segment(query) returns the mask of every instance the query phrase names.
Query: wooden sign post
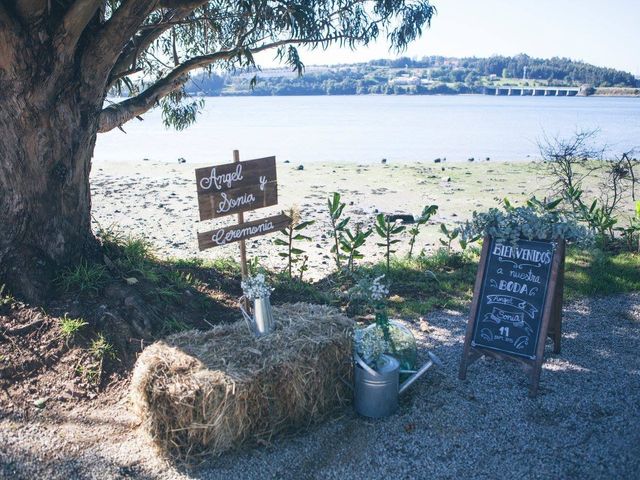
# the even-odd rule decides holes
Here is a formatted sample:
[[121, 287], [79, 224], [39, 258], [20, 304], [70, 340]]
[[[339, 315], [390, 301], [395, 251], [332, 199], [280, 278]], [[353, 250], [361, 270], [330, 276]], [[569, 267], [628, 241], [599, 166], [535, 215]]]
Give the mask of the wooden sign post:
[[530, 397], [537, 394], [540, 373], [544, 355], [545, 341], [548, 335], [553, 339], [555, 353], [560, 353], [565, 246], [564, 241], [519, 240], [515, 245], [500, 242], [492, 237], [485, 237], [475, 283], [473, 300], [467, 328], [459, 374], [460, 379], [465, 379], [468, 366], [483, 355], [517, 361], [530, 376]]
[[246, 277], [248, 273], [245, 239], [274, 232], [285, 229], [290, 223], [291, 219], [285, 215], [277, 215], [245, 223], [244, 212], [277, 204], [277, 181], [275, 156], [240, 162], [239, 151], [233, 150], [233, 163], [196, 169], [196, 177], [200, 220], [214, 219], [237, 213], [237, 225], [220, 228], [198, 234], [199, 251], [239, 241], [240, 249], [242, 277]]

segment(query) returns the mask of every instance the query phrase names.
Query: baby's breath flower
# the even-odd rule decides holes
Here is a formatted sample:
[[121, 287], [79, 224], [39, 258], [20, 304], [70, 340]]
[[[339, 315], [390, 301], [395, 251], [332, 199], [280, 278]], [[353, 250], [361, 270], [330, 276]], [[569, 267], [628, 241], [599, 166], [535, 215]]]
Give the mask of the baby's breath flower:
[[381, 328], [374, 326], [374, 328], [366, 328], [356, 329], [354, 333], [354, 342], [356, 351], [363, 361], [373, 368], [375, 368], [380, 356], [389, 350], [389, 344], [385, 339], [384, 334]]
[[271, 295], [272, 290], [267, 283], [264, 274], [260, 273], [254, 276], [249, 276], [242, 280], [241, 285], [244, 295], [247, 299], [252, 300], [268, 297]]
[[373, 280], [372, 284], [370, 288], [370, 295], [372, 300], [376, 301], [380, 301], [384, 299], [388, 296], [389, 292], [388, 287], [381, 282], [385, 275], [381, 275]]

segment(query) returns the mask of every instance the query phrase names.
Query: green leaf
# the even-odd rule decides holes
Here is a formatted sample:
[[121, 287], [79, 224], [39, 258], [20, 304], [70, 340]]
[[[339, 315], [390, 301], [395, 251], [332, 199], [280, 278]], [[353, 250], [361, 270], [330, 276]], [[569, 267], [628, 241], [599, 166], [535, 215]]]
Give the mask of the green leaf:
[[343, 230], [348, 223], [350, 219], [350, 217], [346, 217], [346, 218], [339, 222], [337, 226], [336, 225], [336, 230], [340, 231]]
[[312, 239], [313, 238], [300, 234], [298, 234], [293, 237], [294, 240], [300, 240], [311, 241]]
[[298, 231], [303, 229], [315, 223], [315, 221], [306, 221], [299, 224], [295, 227], [294, 226], [294, 230]]
[[277, 254], [281, 257], [285, 258], [289, 256], [288, 253], [280, 252]]
[[275, 238], [273, 242], [275, 245], [284, 246], [288, 246], [288, 242], [283, 240], [279, 238]]
[[295, 255], [299, 255], [305, 252], [304, 251], [304, 250], [296, 248], [292, 248], [291, 251], [291, 253]]
[[547, 210], [552, 210], [556, 208], [562, 201], [562, 198], [558, 198], [558, 199], [551, 201], [545, 204], [544, 208]]
[[376, 223], [375, 228], [375, 229], [378, 235], [383, 238], [386, 238], [386, 234], [384, 230], [378, 225]]

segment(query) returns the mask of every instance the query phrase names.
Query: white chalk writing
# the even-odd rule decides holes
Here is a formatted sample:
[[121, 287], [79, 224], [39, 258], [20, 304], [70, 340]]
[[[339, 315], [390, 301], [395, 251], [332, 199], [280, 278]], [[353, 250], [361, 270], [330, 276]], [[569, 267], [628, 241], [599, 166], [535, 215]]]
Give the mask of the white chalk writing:
[[220, 194], [222, 200], [218, 203], [217, 210], [216, 208], [217, 213], [224, 213], [236, 208], [240, 207], [244, 205], [250, 205], [256, 201], [256, 197], [251, 193], [244, 193], [243, 195], [233, 198], [229, 198], [225, 191]]
[[213, 167], [209, 177], [202, 178], [200, 182], [200, 186], [203, 190], [207, 190], [214, 186], [216, 190], [221, 190], [223, 186], [231, 188], [234, 182], [240, 181], [243, 179], [242, 172], [242, 165], [238, 164], [235, 171], [224, 174], [216, 174], [216, 167]]
[[263, 223], [251, 226], [244, 226], [240, 225], [239, 227], [227, 229], [223, 228], [216, 231], [211, 237], [212, 241], [218, 245], [221, 245], [250, 236], [267, 233], [275, 228], [271, 220], [265, 220]]

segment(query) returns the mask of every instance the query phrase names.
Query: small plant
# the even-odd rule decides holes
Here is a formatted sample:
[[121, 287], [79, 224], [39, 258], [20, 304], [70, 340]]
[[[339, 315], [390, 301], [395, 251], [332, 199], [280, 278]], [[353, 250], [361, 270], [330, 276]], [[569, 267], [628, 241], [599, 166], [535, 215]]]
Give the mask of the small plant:
[[164, 320], [162, 328], [164, 334], [168, 334], [181, 332], [189, 330], [190, 328], [188, 324], [181, 320], [173, 317], [169, 317]]
[[100, 229], [97, 234], [102, 241], [106, 253], [112, 261], [114, 266], [125, 276], [129, 276], [137, 274], [151, 282], [156, 283], [160, 280], [161, 276], [153, 262], [154, 258], [153, 246], [149, 241], [141, 237], [128, 236], [118, 231], [115, 228], [111, 227], [107, 229]]
[[6, 286], [7, 285], [3, 284], [1, 285], [0, 286], [0, 306], [11, 305], [15, 303], [15, 299], [12, 295], [7, 292], [5, 292]]
[[90, 344], [89, 353], [98, 364], [87, 367], [83, 367], [80, 369], [80, 373], [85, 375], [88, 380], [96, 385], [100, 385], [102, 379], [104, 364], [105, 360], [117, 360], [117, 356], [115, 348], [106, 339], [102, 333], [99, 333], [95, 339]]
[[602, 205], [598, 205], [598, 199], [594, 200], [589, 208], [583, 205], [580, 206], [581, 216], [590, 228], [596, 232], [604, 247], [606, 247], [608, 237], [609, 238], [613, 239], [613, 228], [617, 221], [607, 209]]
[[357, 287], [359, 290], [356, 295], [364, 296], [370, 303], [375, 315], [375, 328], [357, 329], [354, 333], [354, 345], [357, 353], [371, 368], [376, 368], [377, 363], [383, 353], [395, 349], [390, 337], [389, 326], [389, 321], [386, 302], [389, 291], [388, 287], [382, 283], [384, 275], [375, 278], [372, 282], [366, 279], [360, 282]]
[[247, 266], [249, 275], [254, 276], [259, 273], [264, 273], [262, 268], [260, 264], [260, 258], [257, 256], [255, 256], [249, 260]]
[[106, 358], [112, 359], [113, 360], [117, 359], [116, 351], [112, 344], [108, 342], [102, 333], [97, 334], [97, 338], [92, 341], [90, 346], [89, 351], [94, 358], [101, 362]]
[[[300, 262], [305, 251], [299, 248], [294, 247], [294, 241], [310, 241], [311, 237], [299, 233], [306, 228], [316, 222], [314, 221], [301, 221], [300, 213], [298, 208], [292, 206], [286, 213], [292, 220], [291, 225], [280, 232], [287, 239], [276, 238], [273, 244], [287, 247], [287, 251], [278, 253], [279, 256], [287, 259], [287, 270], [289, 278], [293, 278], [293, 265]], [[306, 261], [303, 261], [302, 267], [306, 267]], [[300, 278], [303, 276], [301, 270]]]
[[187, 273], [174, 270], [170, 270], [164, 274], [164, 276], [168, 283], [176, 289], [184, 291], [192, 287], [197, 287], [201, 282], [195, 278], [191, 273], [185, 272]]
[[354, 347], [359, 356], [370, 366], [375, 369], [382, 353], [390, 354], [399, 360], [402, 369], [409, 370], [415, 367], [417, 351], [414, 337], [411, 332], [390, 321], [388, 315], [388, 303], [389, 287], [384, 282], [384, 274], [372, 280], [364, 279], [354, 288], [356, 295], [364, 296], [373, 310], [375, 317], [375, 323], [363, 329], [357, 329], [354, 333]]
[[417, 237], [420, 231], [420, 227], [428, 222], [431, 217], [436, 213], [438, 209], [438, 205], [430, 205], [424, 207], [420, 217], [417, 219], [416, 223], [409, 231], [410, 236], [409, 243], [410, 247], [408, 255], [411, 259], [415, 243]]
[[244, 296], [249, 300], [255, 300], [261, 298], [270, 297], [272, 289], [268, 284], [263, 273], [260, 273], [254, 276], [249, 276], [242, 280], [241, 285]]
[[335, 256], [335, 260], [338, 270], [342, 270], [342, 265], [341, 261], [344, 257], [340, 251], [340, 235], [344, 230], [351, 217], [341, 218], [344, 208], [347, 205], [341, 201], [341, 196], [338, 192], [334, 192], [332, 196], [328, 201], [328, 208], [331, 222], [332, 234], [334, 240], [334, 244], [331, 251]]
[[452, 242], [460, 235], [460, 231], [456, 228], [449, 230], [443, 222], [440, 226], [440, 229], [446, 240], [440, 239], [441, 245], [445, 246], [447, 250], [447, 254], [451, 252], [451, 248]]
[[401, 241], [395, 237], [405, 230], [406, 227], [398, 224], [397, 221], [391, 222], [389, 220], [384, 214], [378, 214], [376, 218], [376, 222], [374, 225], [376, 232], [384, 241], [376, 244], [385, 248], [386, 270], [388, 275], [390, 271], [390, 262], [391, 254], [397, 252], [391, 249], [392, 245], [399, 243]]
[[545, 203], [538, 201], [529, 201], [526, 206], [514, 207], [507, 201], [504, 205], [504, 210], [492, 208], [486, 212], [479, 213], [474, 212], [471, 220], [466, 222], [459, 230], [465, 238], [489, 235], [502, 242], [515, 243], [521, 238], [543, 240], [564, 239], [571, 242], [588, 242], [591, 238], [587, 229], [578, 224], [577, 218], [572, 213], [565, 213], [556, 209], [556, 201]]
[[217, 257], [211, 261], [211, 268], [216, 271], [226, 276], [232, 276], [239, 275], [241, 271], [240, 263], [234, 258], [230, 257]]
[[628, 250], [631, 251], [635, 249], [638, 252], [640, 252], [640, 201], [637, 201], [635, 205], [635, 213], [634, 217], [630, 218], [628, 227], [618, 227], [617, 230], [621, 232], [623, 236], [626, 241]]
[[90, 383], [95, 385], [99, 383], [100, 377], [100, 373], [98, 367], [94, 365], [88, 366], [78, 365], [75, 369], [76, 374], [86, 379]]
[[364, 258], [364, 256], [358, 249], [362, 247], [365, 243], [367, 238], [371, 235], [373, 229], [362, 230], [359, 224], [356, 227], [355, 233], [352, 233], [350, 229], [345, 227], [340, 236], [340, 246], [347, 256], [347, 267], [350, 272], [354, 273], [354, 260]]
[[73, 339], [78, 332], [84, 327], [89, 324], [84, 319], [80, 318], [70, 318], [66, 313], [60, 320], [60, 327], [61, 333], [63, 337], [66, 341]]
[[58, 278], [58, 284], [63, 288], [65, 292], [91, 293], [96, 294], [104, 287], [108, 279], [108, 274], [106, 268], [102, 265], [94, 263], [89, 263], [83, 259], [77, 265], [65, 269]]

